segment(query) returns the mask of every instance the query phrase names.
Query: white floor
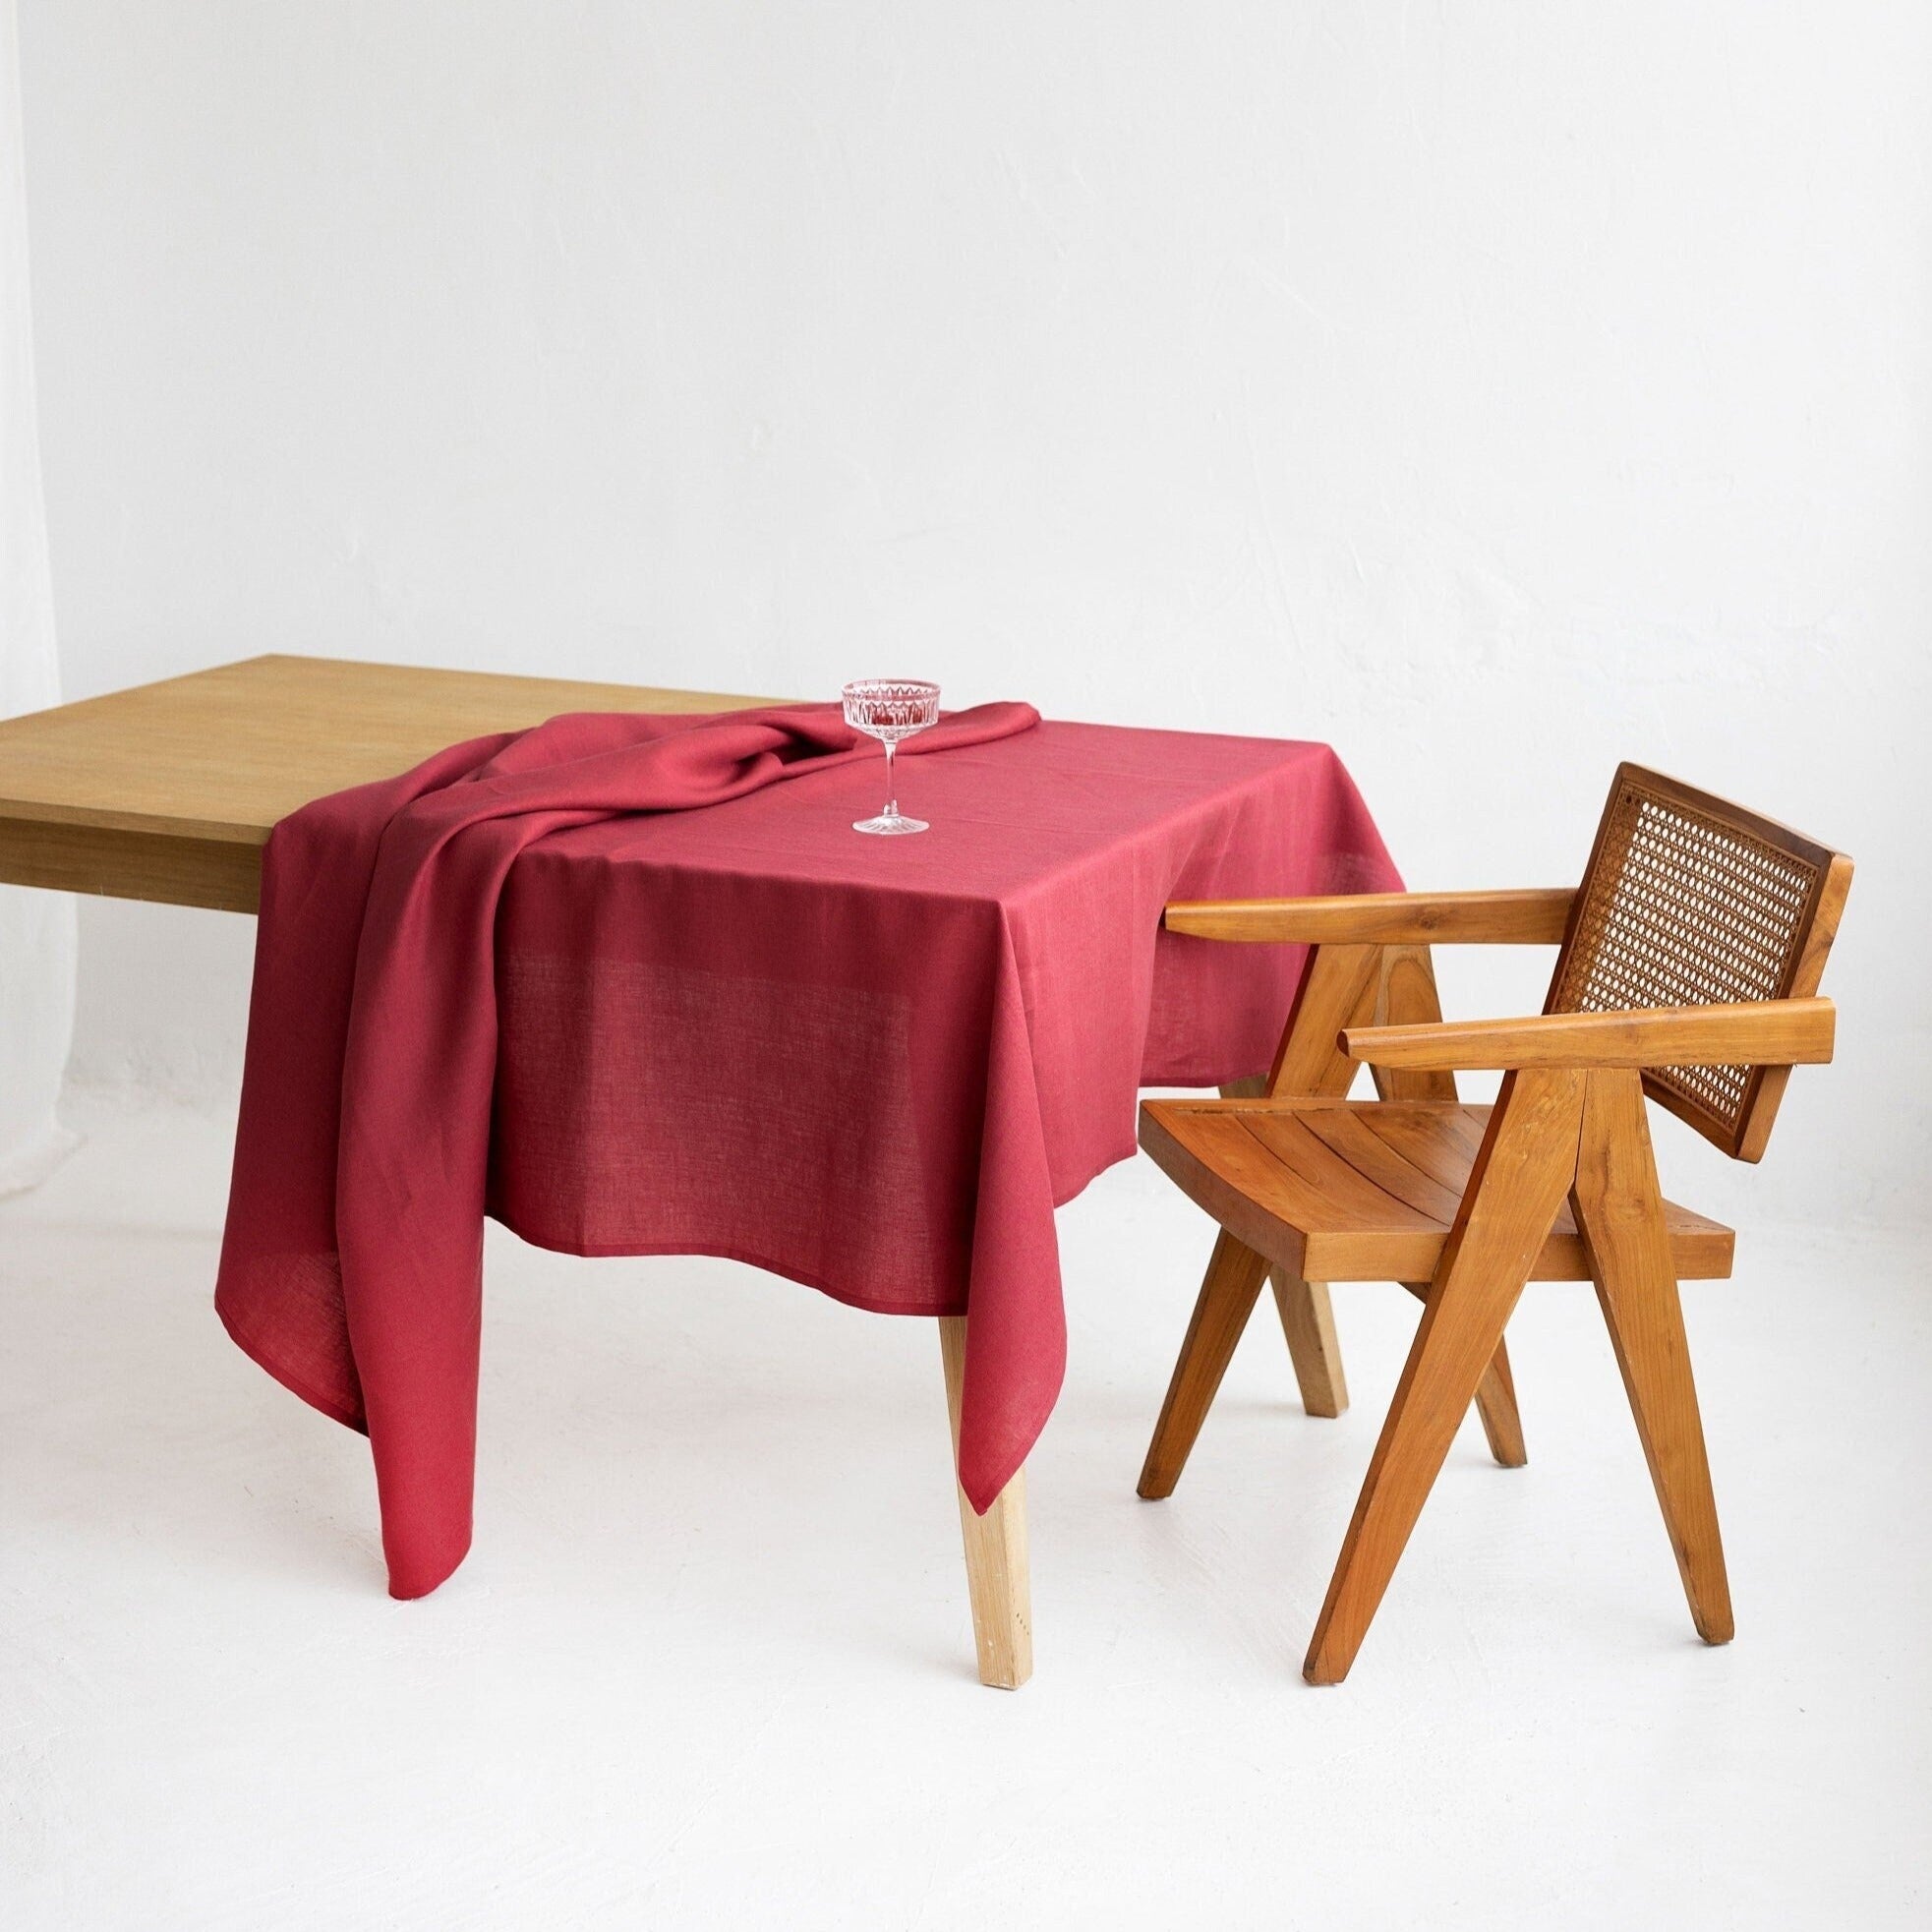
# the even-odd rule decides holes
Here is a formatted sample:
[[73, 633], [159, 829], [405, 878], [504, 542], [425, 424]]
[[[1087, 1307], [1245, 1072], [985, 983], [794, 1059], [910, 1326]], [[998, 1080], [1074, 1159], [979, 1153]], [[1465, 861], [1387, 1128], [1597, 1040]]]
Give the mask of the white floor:
[[721, 1263], [561, 1260], [498, 1238], [491, 1259], [478, 1549], [436, 1598], [400, 1606], [383, 1595], [365, 1445], [285, 1395], [227, 1343], [208, 1307], [227, 1159], [221, 1122], [80, 1108], [88, 1143], [41, 1192], [0, 1205], [0, 1925], [37, 1928], [1254, 1926], [1880, 1927], [1930, 1923], [1932, 1326], [1924, 1277], [1903, 1248], [1870, 1240], [1828, 1268], [1818, 1241], [1745, 1228], [1738, 1280], [1686, 1291], [1738, 1606], [1739, 1640], [1721, 1652], [1696, 1643], [1588, 1289], [1536, 1289], [1511, 1332], [1533, 1464], [1500, 1473], [1466, 1430], [1348, 1685], [1308, 1690], [1297, 1668], [1414, 1316], [1395, 1288], [1337, 1290], [1356, 1407], [1338, 1424], [1301, 1415], [1278, 1332], [1257, 1320], [1176, 1498], [1142, 1504], [1133, 1483], [1207, 1241], [1198, 1215], [1144, 1167], [1117, 1169], [1063, 1215], [1074, 1365], [1031, 1474], [1038, 1675], [1016, 1696], [974, 1682], [934, 1335]]

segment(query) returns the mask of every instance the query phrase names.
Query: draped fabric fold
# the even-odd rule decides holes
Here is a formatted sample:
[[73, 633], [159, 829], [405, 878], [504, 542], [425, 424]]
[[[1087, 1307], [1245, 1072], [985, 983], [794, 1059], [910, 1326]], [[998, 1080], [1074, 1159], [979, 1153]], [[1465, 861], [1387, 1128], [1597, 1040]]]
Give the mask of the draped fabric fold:
[[392, 1593], [422, 1596], [461, 1562], [471, 1537], [485, 1216], [539, 1245], [581, 1255], [705, 1254], [733, 1258], [879, 1313], [968, 1316], [958, 1466], [964, 1492], [983, 1511], [1025, 1459], [1061, 1390], [1067, 1340], [1054, 1209], [1134, 1147], [1138, 1088], [1234, 1080], [1266, 1068], [1305, 960], [1300, 947], [1207, 945], [1161, 931], [1167, 900], [1398, 889], [1400, 881], [1343, 766], [1323, 744], [1039, 722], [1028, 706], [999, 705], [954, 716], [907, 743], [902, 792], [933, 826], [918, 839], [861, 839], [850, 826], [877, 808], [882, 761], [828, 706], [683, 718], [578, 716], [450, 748], [407, 775], [318, 801], [277, 826], [266, 848], [243, 1098], [216, 1305], [235, 1341], [290, 1389], [371, 1439]]
[[[407, 774], [320, 800], [279, 824], [266, 847], [241, 1117], [215, 1306], [237, 1344], [306, 1401], [372, 1438], [392, 1594], [414, 1598], [436, 1588], [460, 1562], [470, 1544], [481, 1300], [480, 1276], [498, 1050], [496, 920], [504, 884], [519, 853], [561, 832], [615, 818], [710, 807], [878, 752], [831, 707], [788, 707], [706, 718], [589, 714], [559, 717], [532, 731], [455, 745]], [[1025, 705], [998, 704], [953, 715], [901, 748], [921, 761], [1031, 730], [1038, 715]]]

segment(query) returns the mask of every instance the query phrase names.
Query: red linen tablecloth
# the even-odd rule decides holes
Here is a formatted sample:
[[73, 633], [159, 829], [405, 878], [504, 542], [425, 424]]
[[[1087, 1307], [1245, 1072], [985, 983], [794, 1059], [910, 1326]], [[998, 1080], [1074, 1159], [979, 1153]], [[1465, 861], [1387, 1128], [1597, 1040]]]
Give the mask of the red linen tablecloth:
[[928, 834], [866, 839], [850, 829], [882, 796], [883, 759], [825, 708], [692, 719], [561, 719], [528, 733], [455, 748], [404, 778], [322, 800], [279, 826], [267, 849], [243, 1111], [217, 1306], [238, 1343], [298, 1394], [373, 1438], [392, 1592], [423, 1595], [457, 1565], [469, 1546], [483, 1212], [546, 1247], [581, 1254], [708, 1253], [747, 1260], [869, 1310], [969, 1316], [960, 1452], [961, 1483], [983, 1510], [1024, 1461], [1059, 1393], [1066, 1346], [1053, 1209], [1134, 1147], [1137, 1087], [1224, 1082], [1266, 1068], [1304, 961], [1301, 949], [1179, 940], [1158, 930], [1167, 899], [1392, 890], [1400, 883], [1359, 795], [1333, 752], [1320, 744], [1043, 723], [1023, 707], [982, 707], [910, 741], [897, 790]]

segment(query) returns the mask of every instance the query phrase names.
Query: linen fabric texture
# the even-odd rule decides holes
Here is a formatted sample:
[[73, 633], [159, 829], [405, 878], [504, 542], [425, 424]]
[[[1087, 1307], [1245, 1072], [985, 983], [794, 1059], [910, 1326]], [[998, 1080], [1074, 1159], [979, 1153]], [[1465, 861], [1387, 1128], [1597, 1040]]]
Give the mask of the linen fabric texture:
[[1138, 1087], [1226, 1082], [1266, 1068], [1305, 964], [1303, 948], [1208, 944], [1160, 930], [1167, 900], [1400, 889], [1361, 796], [1331, 750], [1320, 744], [1040, 722], [1029, 706], [1005, 704], [955, 714], [900, 746], [902, 798], [932, 830], [912, 839], [854, 835], [883, 792], [883, 757], [829, 705], [707, 717], [583, 714], [448, 748], [406, 775], [321, 799], [278, 825], [266, 846], [240, 1125], [215, 1305], [235, 1342], [299, 1396], [372, 1439], [391, 1593], [425, 1595], [459, 1565], [471, 1543], [485, 1215], [543, 1247], [583, 1255], [709, 1254], [746, 1260], [866, 1310], [969, 1317], [958, 1468], [972, 1506], [983, 1511], [1025, 1461], [1061, 1388], [1066, 1339], [1053, 1208], [1134, 1148]]

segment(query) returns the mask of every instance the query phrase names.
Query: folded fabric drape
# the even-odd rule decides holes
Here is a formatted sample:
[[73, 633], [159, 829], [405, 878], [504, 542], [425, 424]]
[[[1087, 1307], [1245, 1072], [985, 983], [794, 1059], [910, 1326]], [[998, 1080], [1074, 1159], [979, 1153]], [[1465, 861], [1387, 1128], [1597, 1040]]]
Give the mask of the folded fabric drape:
[[849, 828], [877, 808], [882, 761], [828, 706], [693, 718], [576, 717], [452, 748], [401, 778], [319, 801], [277, 827], [266, 850], [243, 1105], [217, 1304], [234, 1339], [292, 1390], [372, 1438], [391, 1591], [431, 1591], [462, 1559], [471, 1532], [484, 1216], [563, 1253], [726, 1255], [880, 1313], [969, 1315], [957, 1460], [962, 1488], [984, 1510], [1025, 1459], [1058, 1399], [1067, 1352], [1055, 1208], [1134, 1148], [1139, 1087], [1222, 1082], [1265, 1070], [1305, 962], [1301, 947], [1208, 945], [1161, 930], [1165, 901], [1392, 890], [1402, 883], [1347, 772], [1324, 744], [1037, 721], [1025, 705], [955, 716], [909, 741], [902, 793], [933, 827], [915, 840], [864, 840]]
[[[579, 714], [452, 747], [403, 776], [321, 799], [278, 825], [266, 846], [240, 1124], [215, 1306], [238, 1345], [304, 1400], [372, 1438], [392, 1594], [411, 1598], [435, 1589], [461, 1561], [471, 1538], [482, 1253], [498, 1046], [495, 928], [502, 886], [520, 852], [558, 832], [620, 816], [692, 811], [879, 752], [830, 706], [778, 708], [707, 718]], [[1030, 730], [1039, 720], [1027, 705], [995, 704], [953, 715], [900, 748], [920, 760]]]

